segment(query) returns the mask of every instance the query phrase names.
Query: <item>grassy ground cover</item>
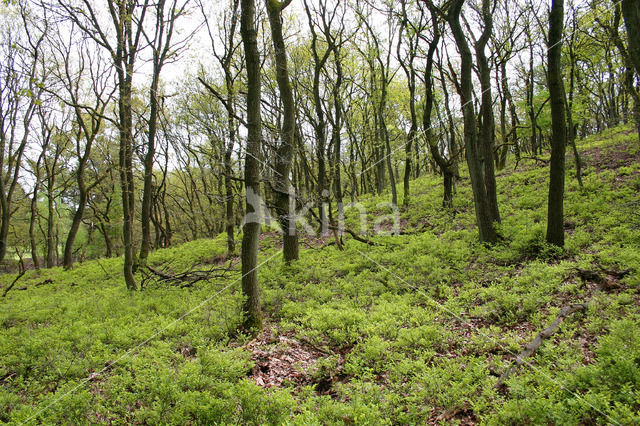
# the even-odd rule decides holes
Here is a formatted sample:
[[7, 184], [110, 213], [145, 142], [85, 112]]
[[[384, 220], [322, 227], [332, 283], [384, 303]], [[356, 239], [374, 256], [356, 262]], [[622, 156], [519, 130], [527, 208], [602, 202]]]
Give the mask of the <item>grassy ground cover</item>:
[[[412, 182], [412, 205], [401, 214], [402, 235], [371, 235], [372, 247], [345, 236], [344, 252], [335, 245], [309, 238], [304, 242], [299, 263], [283, 266], [276, 234], [267, 232], [261, 238], [260, 275], [266, 331], [254, 340], [237, 332], [241, 299], [237, 261], [225, 276], [181, 288], [148, 280], [143, 292], [127, 293], [121, 275], [121, 258], [87, 262], [68, 272], [58, 269], [27, 272], [0, 303], [0, 421], [9, 423], [272, 424], [417, 424], [640, 424], [640, 214], [640, 154], [636, 135], [623, 126], [579, 142], [586, 164], [583, 189], [579, 189], [569, 156], [566, 207], [567, 248], [562, 252], [544, 243], [548, 168], [527, 160], [498, 173], [502, 241], [494, 247], [478, 245], [468, 178], [458, 183], [454, 214], [441, 208], [442, 185], [439, 177], [426, 176]], [[224, 265], [224, 236], [154, 252], [149, 264], [173, 272]], [[506, 379], [504, 389], [495, 388], [498, 379], [526, 344], [553, 321], [562, 307], [583, 302], [588, 309], [569, 316], [529, 360]], [[391, 196], [361, 198], [372, 222], [387, 210], [381, 204]], [[1, 275], [0, 284], [6, 289], [16, 275]], [[358, 217], [350, 211], [349, 226], [357, 230]]]

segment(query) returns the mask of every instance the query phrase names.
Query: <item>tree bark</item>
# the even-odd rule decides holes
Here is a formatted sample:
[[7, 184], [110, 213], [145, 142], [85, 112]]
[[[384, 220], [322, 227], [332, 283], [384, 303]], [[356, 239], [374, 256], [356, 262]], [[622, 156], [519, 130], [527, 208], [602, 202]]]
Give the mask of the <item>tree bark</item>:
[[460, 23], [460, 15], [464, 0], [454, 0], [449, 9], [447, 18], [453, 34], [461, 56], [460, 91], [464, 123], [464, 135], [466, 151], [466, 158], [472, 186], [477, 224], [479, 231], [480, 242], [493, 243], [497, 241], [497, 234], [493, 225], [492, 216], [486, 190], [480, 158], [476, 120], [474, 112], [472, 92], [473, 88], [471, 70], [472, 72], [472, 55]]
[[[88, 190], [84, 180], [84, 170], [86, 159], [84, 161], [81, 159], [76, 172], [76, 176], [79, 194], [78, 205], [73, 217], [70, 229], [67, 236], [64, 249], [63, 265], [65, 269], [70, 269], [73, 265], [73, 245], [83, 217], [88, 197]], [[87, 150], [90, 150], [90, 145], [87, 145]]]
[[[397, 55], [401, 65], [407, 77], [407, 83], [409, 91], [409, 104], [410, 118], [411, 122], [405, 146], [405, 167], [403, 179], [403, 206], [408, 209], [410, 198], [410, 183], [412, 168], [412, 148], [417, 135], [417, 129], [418, 125], [417, 121], [416, 104], [416, 71], [414, 66], [415, 58], [417, 54], [417, 47], [419, 34], [409, 34], [409, 28], [408, 17], [406, 9], [406, 0], [401, 1], [402, 17], [402, 26], [399, 31], [399, 38], [397, 48]], [[407, 31], [409, 55], [406, 62], [402, 58], [400, 52], [403, 31]]]
[[640, 2], [637, 0], [622, 0], [622, 12], [628, 36], [629, 52], [630, 58], [634, 65], [637, 74], [640, 75]]
[[326, 120], [323, 108], [323, 102], [320, 92], [320, 81], [321, 73], [331, 53], [331, 49], [326, 49], [321, 56], [318, 50], [318, 38], [312, 16], [311, 10], [306, 0], [303, 0], [304, 6], [308, 18], [310, 31], [312, 36], [311, 45], [312, 56], [314, 60], [313, 83], [312, 91], [313, 95], [315, 118], [312, 123], [314, 130], [315, 138], [316, 154], [318, 165], [318, 175], [316, 189], [318, 200], [319, 215], [321, 220], [321, 231], [323, 235], [328, 231], [327, 224], [327, 213], [324, 207], [328, 201], [327, 175], [326, 158]]
[[275, 0], [265, 0], [270, 24], [276, 65], [276, 77], [283, 109], [283, 117], [281, 131], [281, 142], [276, 153], [275, 170], [277, 174], [275, 178], [275, 185], [276, 211], [283, 234], [283, 250], [284, 260], [287, 264], [299, 258], [298, 239], [296, 226], [295, 199], [291, 196], [289, 176], [291, 172], [291, 165], [295, 143], [294, 134], [296, 126], [294, 101], [288, 72], [287, 57], [282, 28], [282, 11], [291, 1], [279, 2]]
[[260, 212], [260, 178], [259, 174], [261, 153], [261, 119], [260, 102], [261, 98], [260, 75], [260, 59], [257, 46], [257, 32], [255, 18], [255, 0], [241, 0], [241, 34], [244, 46], [247, 75], [247, 115], [248, 131], [244, 174], [245, 178], [246, 202], [246, 213], [243, 231], [241, 260], [242, 264], [242, 291], [245, 298], [243, 305], [243, 327], [246, 331], [253, 332], [262, 330], [262, 316], [260, 304], [257, 267], [258, 253], [258, 239], [261, 225], [259, 220]]
[[152, 6], [156, 12], [156, 29], [153, 39], [146, 38], [152, 49], [153, 55], [152, 62], [153, 66], [151, 87], [149, 93], [150, 112], [148, 125], [147, 150], [144, 160], [144, 172], [143, 195], [141, 210], [142, 237], [139, 258], [139, 264], [145, 266], [151, 246], [151, 239], [152, 205], [155, 194], [153, 182], [153, 168], [156, 149], [155, 144], [157, 129], [157, 123], [161, 106], [158, 101], [159, 97], [158, 90], [161, 71], [167, 58], [171, 53], [173, 46], [171, 41], [174, 33], [176, 21], [184, 12], [186, 3], [179, 7], [176, 0], [171, 1], [166, 11], [165, 9], [165, 0], [160, 0]]
[[550, 97], [552, 128], [549, 193], [548, 204], [548, 218], [546, 239], [548, 243], [561, 247], [564, 247], [564, 218], [563, 209], [565, 174], [565, 154], [567, 139], [567, 134], [565, 112], [565, 99], [561, 65], [562, 38], [564, 19], [564, 0], [552, 0], [551, 11], [549, 17], [548, 81]]
[[481, 88], [481, 101], [480, 114], [482, 118], [480, 129], [480, 135], [484, 170], [483, 181], [485, 186], [488, 206], [492, 222], [500, 222], [500, 217], [497, 198], [496, 184], [494, 162], [495, 138], [495, 121], [493, 111], [493, 101], [492, 97], [490, 68], [485, 53], [485, 49], [488, 41], [491, 36], [493, 25], [491, 6], [491, 0], [482, 0], [482, 12], [484, 27], [482, 34], [475, 46], [476, 56], [478, 65]]

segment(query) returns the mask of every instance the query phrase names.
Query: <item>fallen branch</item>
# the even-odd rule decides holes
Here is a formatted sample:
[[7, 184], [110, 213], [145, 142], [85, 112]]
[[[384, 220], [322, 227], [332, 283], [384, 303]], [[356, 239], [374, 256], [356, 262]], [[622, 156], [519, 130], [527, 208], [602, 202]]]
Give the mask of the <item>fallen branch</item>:
[[[336, 226], [332, 224], [328, 224], [328, 229], [333, 231], [344, 232], [348, 233], [355, 240], [368, 245], [373, 246], [377, 246], [380, 245], [359, 235], [353, 231], [349, 229]], [[313, 210], [309, 210], [312, 216], [322, 225], [322, 221]]]
[[591, 270], [581, 269], [576, 267], [574, 268], [582, 282], [592, 282], [599, 285], [603, 284], [606, 280], [598, 272]]
[[514, 171], [518, 166], [521, 160], [533, 160], [537, 163], [541, 163], [544, 165], [548, 165], [551, 161], [546, 159], [535, 157], [537, 156], [533, 156], [531, 157], [520, 157], [516, 162], [515, 166], [514, 167]]
[[621, 271], [615, 270], [609, 270], [605, 268], [598, 262], [596, 265], [600, 270], [606, 274], [614, 277], [618, 279], [621, 279], [628, 275], [631, 271], [630, 269], [626, 269]]
[[618, 281], [628, 275], [632, 271], [628, 269], [620, 271], [616, 270], [609, 270], [605, 268], [597, 262], [596, 265], [601, 272], [606, 275], [606, 277], [600, 274], [599, 272], [594, 270], [582, 269], [575, 267], [574, 268], [582, 282], [585, 283], [591, 282], [596, 284], [600, 290], [612, 290], [620, 287]]
[[173, 285], [183, 288], [191, 287], [199, 282], [215, 278], [224, 278], [232, 270], [233, 262], [231, 261], [228, 267], [221, 268], [219, 267], [214, 267], [202, 270], [196, 270], [192, 269], [182, 272], [174, 274], [166, 271], [157, 269], [148, 265], [144, 268], [147, 272], [147, 276], [143, 278], [142, 287], [144, 287], [149, 281], [153, 280], [157, 283], [161, 283]]
[[342, 228], [342, 229], [338, 227], [333, 225], [329, 225], [328, 228], [334, 231], [345, 232], [349, 234], [355, 240], [368, 245], [373, 246], [377, 246], [381, 245], [372, 241], [362, 237], [353, 231], [349, 229], [345, 228]]
[[97, 264], [98, 264], [105, 274], [107, 279], [110, 279], [114, 276], [108, 272], [104, 267], [99, 260], [100, 259], [96, 259]]
[[527, 345], [524, 350], [517, 355], [513, 365], [501, 375], [496, 385], [496, 388], [500, 389], [504, 387], [505, 380], [524, 363], [526, 358], [530, 357], [541, 345], [543, 341], [553, 335], [564, 319], [566, 317], [578, 311], [583, 311], [587, 309], [587, 304], [574, 304], [563, 307], [552, 324], [537, 335], [534, 340]]
[[7, 293], [12, 289], [21, 277], [25, 274], [25, 270], [23, 269], [17, 276], [11, 284], [4, 290], [2, 298], [6, 297]]

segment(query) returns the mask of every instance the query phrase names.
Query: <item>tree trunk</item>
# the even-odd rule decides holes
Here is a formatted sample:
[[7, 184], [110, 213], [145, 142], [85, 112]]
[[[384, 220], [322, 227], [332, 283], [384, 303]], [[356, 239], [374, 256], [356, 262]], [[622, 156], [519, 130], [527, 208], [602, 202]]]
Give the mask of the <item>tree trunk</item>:
[[569, 145], [571, 145], [573, 151], [575, 162], [577, 180], [581, 189], [583, 188], [582, 171], [582, 162], [576, 143], [576, 126], [573, 120], [573, 104], [575, 85], [575, 72], [576, 60], [574, 48], [576, 31], [575, 24], [575, 9], [573, 19], [574, 25], [570, 42], [569, 48], [570, 70], [569, 75], [570, 77], [568, 97], [566, 99], [567, 135]]
[[3, 261], [6, 255], [7, 251], [7, 245], [9, 229], [10, 213], [10, 204], [5, 196], [1, 196], [0, 199], [1, 205], [0, 205], [2, 212], [1, 211], [0, 236], [0, 261]]
[[538, 154], [538, 144], [536, 131], [537, 123], [536, 115], [534, 105], [534, 61], [533, 42], [531, 42], [529, 52], [530, 57], [529, 60], [529, 78], [527, 84], [527, 97], [531, 131], [530, 142], [532, 152], [534, 156]]
[[500, 222], [500, 217], [497, 199], [496, 183], [494, 163], [495, 137], [495, 122], [493, 112], [490, 69], [488, 63], [485, 53], [485, 48], [492, 32], [493, 23], [491, 15], [491, 0], [482, 0], [482, 12], [484, 24], [484, 28], [482, 34], [475, 47], [481, 86], [481, 115], [482, 119], [480, 129], [481, 144], [484, 167], [484, 183], [486, 190], [487, 200], [492, 222]]
[[109, 232], [104, 223], [100, 222], [100, 229], [103, 235], [103, 237], [105, 241], [105, 249], [106, 251], [105, 256], [110, 259], [113, 255], [113, 244], [109, 235]]
[[476, 126], [476, 120], [474, 112], [472, 92], [473, 88], [471, 70], [472, 72], [472, 55], [460, 23], [460, 15], [464, 0], [455, 0], [449, 10], [447, 19], [449, 23], [461, 56], [460, 92], [464, 123], [464, 135], [466, 151], [466, 157], [472, 186], [477, 224], [479, 229], [480, 242], [491, 243], [497, 242], [497, 234], [493, 225], [493, 218], [487, 196], [482, 167], [478, 150], [478, 136]]
[[511, 138], [514, 149], [514, 153], [518, 162], [520, 159], [520, 149], [517, 132], [518, 126], [520, 123], [517, 114], [516, 107], [511, 94], [507, 78], [506, 67], [506, 62], [502, 62], [501, 67], [502, 85], [505, 98], [509, 106], [510, 117], [511, 121], [511, 130], [510, 128]]
[[65, 269], [70, 269], [73, 265], [73, 247], [75, 239], [83, 218], [88, 196], [88, 190], [84, 181], [84, 165], [81, 159], [81, 163], [76, 172], [79, 194], [78, 206], [73, 216], [72, 223], [65, 242], [63, 264]]
[[47, 234], [46, 267], [51, 268], [55, 266], [55, 243], [54, 220], [55, 212], [53, 200], [53, 196], [52, 183], [48, 186], [48, 190], [47, 199], [48, 197], [47, 209], [48, 213], [47, 218]]
[[552, 131], [549, 192], [548, 207], [548, 219], [546, 239], [548, 243], [561, 247], [564, 247], [564, 221], [563, 208], [565, 173], [565, 155], [567, 136], [565, 113], [565, 100], [561, 64], [562, 40], [564, 13], [564, 0], [553, 0], [549, 17], [549, 22], [548, 79], [551, 109]]
[[[30, 205], [29, 237], [31, 249], [31, 255], [35, 270], [38, 271], [40, 270], [40, 263], [39, 258], [37, 252], [37, 245], [35, 237], [35, 222], [38, 214], [37, 209], [37, 201], [39, 186], [39, 174], [37, 170], [36, 173], [33, 193]], [[38, 170], [40, 166], [40, 161], [38, 161], [36, 167]]]
[[145, 266], [151, 246], [151, 238], [152, 206], [155, 196], [153, 181], [153, 169], [155, 153], [155, 143], [160, 105], [158, 101], [159, 96], [158, 91], [160, 74], [167, 58], [171, 53], [173, 46], [171, 42], [176, 21], [184, 12], [186, 3], [180, 6], [173, 0], [165, 10], [165, 0], [160, 0], [152, 4], [156, 12], [156, 23], [153, 38], [144, 34], [151, 47], [153, 56], [152, 61], [153, 66], [151, 86], [149, 94], [150, 112], [148, 126], [147, 151], [144, 160], [144, 172], [143, 195], [141, 210], [142, 238], [139, 257], [139, 263]]
[[391, 162], [391, 151], [389, 135], [386, 123], [385, 115], [387, 96], [388, 91], [386, 77], [386, 73], [382, 73], [382, 83], [381, 98], [378, 112], [379, 116], [380, 133], [382, 141], [384, 144], [383, 153], [389, 176], [392, 193], [392, 203], [395, 207], [397, 204], [397, 193], [396, 182]]
[[150, 104], [150, 114], [148, 127], [147, 144], [147, 150], [144, 160], [144, 173], [143, 194], [141, 210], [141, 219], [142, 237], [139, 258], [139, 262], [140, 266], [145, 267], [150, 249], [151, 241], [151, 215], [153, 192], [153, 166], [155, 154], [155, 145], [158, 111], [158, 101], [157, 94], [160, 69], [154, 69], [149, 96]]
[[123, 269], [126, 286], [130, 290], [137, 290], [137, 286], [133, 274], [134, 261], [133, 234], [134, 202], [134, 188], [132, 168], [132, 122], [131, 99], [131, 85], [130, 74], [126, 77], [122, 76], [120, 80], [121, 84], [119, 90], [120, 145], [119, 150], [119, 167], [121, 186], [121, 192], [123, 212], [123, 227], [124, 261]]
[[[638, 70], [637, 65], [634, 65], [631, 51], [632, 47], [631, 42], [631, 35], [629, 35], [629, 45], [626, 49], [624, 43], [619, 34], [619, 28], [621, 17], [621, 7], [616, 5], [613, 24], [610, 29], [615, 43], [624, 60], [625, 67], [626, 67], [624, 79], [626, 89], [633, 102], [633, 108], [632, 113], [638, 137], [640, 138], [640, 90], [634, 86], [634, 69]], [[630, 17], [625, 16], [625, 22], [632, 22], [634, 19], [639, 20], [638, 16], [634, 17], [634, 8], [627, 5], [627, 15]], [[635, 26], [640, 25], [638, 21]], [[638, 32], [636, 29], [636, 36]]]
[[259, 220], [260, 212], [260, 178], [259, 174], [261, 153], [261, 121], [260, 102], [261, 98], [260, 75], [260, 59], [257, 46], [257, 32], [255, 21], [255, 5], [254, 0], [241, 0], [241, 34], [244, 46], [247, 75], [247, 114], [248, 132], [246, 148], [245, 169], [246, 211], [245, 222], [243, 226], [242, 251], [241, 255], [242, 267], [242, 291], [245, 298], [243, 305], [243, 326], [246, 331], [253, 332], [262, 330], [262, 316], [260, 304], [257, 267], [258, 253], [258, 241], [261, 225]]
[[[230, 70], [230, 58], [224, 62], [225, 82], [227, 93], [227, 123], [229, 134], [229, 140], [224, 152], [224, 164], [225, 176], [224, 180], [225, 196], [225, 228], [227, 236], [227, 251], [229, 257], [235, 252], [234, 225], [235, 221], [233, 202], [234, 204], [233, 181], [232, 154], [236, 139], [234, 100], [233, 82]], [[233, 22], [233, 28], [235, 28], [235, 19]]]
[[265, 0], [270, 24], [276, 65], [276, 78], [283, 107], [283, 117], [281, 131], [281, 142], [276, 154], [275, 170], [277, 174], [274, 187], [276, 202], [276, 211], [283, 234], [283, 254], [286, 264], [299, 258], [298, 238], [296, 224], [295, 199], [291, 196], [289, 176], [291, 172], [291, 164], [295, 145], [294, 134], [296, 126], [294, 100], [288, 73], [286, 49], [283, 36], [281, 12], [289, 3], [280, 4], [277, 0]]

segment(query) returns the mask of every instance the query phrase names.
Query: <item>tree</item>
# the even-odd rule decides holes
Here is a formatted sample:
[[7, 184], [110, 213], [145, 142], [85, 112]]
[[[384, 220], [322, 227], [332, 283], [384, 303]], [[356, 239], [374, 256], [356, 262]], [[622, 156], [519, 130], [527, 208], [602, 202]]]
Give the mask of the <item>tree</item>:
[[[386, 11], [388, 32], [387, 39], [389, 45], [384, 56], [380, 38], [371, 24], [371, 13], [361, 5], [360, 1], [356, 1], [357, 13], [360, 24], [366, 28], [368, 51], [362, 53], [366, 57], [371, 71], [372, 89], [371, 97], [374, 99], [376, 111], [374, 120], [377, 124], [376, 132], [376, 141], [381, 144], [376, 161], [380, 162], [382, 166], [378, 175], [378, 193], [382, 192], [385, 180], [383, 170], [386, 163], [392, 194], [392, 204], [397, 206], [397, 193], [395, 176], [391, 161], [392, 151], [391, 151], [389, 131], [386, 121], [386, 114], [389, 86], [395, 74], [391, 67], [392, 46], [394, 41], [396, 29], [389, 9]], [[387, 5], [390, 9], [392, 5]]]
[[561, 64], [562, 38], [564, 22], [564, 0], [553, 0], [549, 17], [548, 56], [548, 82], [551, 108], [552, 132], [549, 193], [548, 202], [548, 218], [546, 239], [548, 243], [561, 247], [564, 247], [564, 218], [563, 211], [565, 172], [565, 154], [567, 139], [567, 134], [565, 114], [565, 98]]
[[629, 41], [629, 55], [635, 67], [637, 75], [640, 75], [640, 3], [636, 0], [622, 0], [622, 12]]
[[[440, 21], [438, 17], [437, 9], [431, 4], [429, 6], [431, 16], [432, 30], [432, 36], [429, 42], [426, 57], [426, 63], [424, 75], [425, 95], [423, 117], [423, 128], [431, 154], [434, 160], [443, 176], [444, 181], [443, 202], [443, 207], [450, 208], [453, 206], [453, 184], [457, 174], [455, 167], [456, 161], [454, 152], [449, 153], [450, 158], [448, 159], [441, 153], [433, 131], [432, 119], [432, 115], [435, 96], [432, 72], [433, 72], [436, 51], [441, 39]], [[443, 89], [446, 93], [445, 83], [444, 78], [442, 82]], [[453, 132], [453, 122], [449, 122], [450, 125]], [[448, 94], [444, 101], [448, 103]]]
[[[602, 19], [597, 18], [597, 22], [608, 32], [622, 57], [625, 67], [624, 84], [628, 93], [632, 97], [633, 103], [633, 112], [636, 128], [639, 132], [638, 136], [640, 137], [640, 90], [634, 84], [634, 71], [635, 67], [631, 52], [631, 40], [632, 36], [630, 33], [628, 46], [626, 46], [619, 32], [621, 16], [621, 3], [615, 4], [613, 21], [611, 25], [604, 23]], [[634, 14], [632, 9], [626, 13], [632, 15]], [[571, 135], [572, 139], [575, 135], [575, 130]], [[628, 19], [633, 20], [633, 16]]]
[[276, 77], [283, 109], [283, 117], [281, 129], [281, 142], [276, 153], [275, 171], [277, 175], [274, 187], [276, 202], [276, 211], [283, 233], [283, 251], [284, 259], [287, 263], [298, 259], [298, 239], [296, 227], [295, 206], [295, 201], [291, 194], [289, 176], [291, 172], [291, 164], [295, 145], [294, 134], [296, 126], [295, 119], [294, 100], [288, 73], [286, 49], [282, 29], [282, 11], [290, 4], [291, 0], [280, 2], [276, 0], [265, 0], [271, 29], [276, 69]]
[[64, 115], [61, 123], [57, 124], [50, 118], [51, 114], [43, 111], [39, 108], [44, 134], [43, 139], [51, 139], [46, 143], [42, 143], [45, 148], [43, 163], [47, 205], [47, 219], [45, 259], [46, 267], [51, 268], [58, 264], [58, 248], [59, 216], [57, 200], [63, 192], [66, 185], [64, 173], [68, 165], [64, 154], [69, 151], [71, 139], [68, 134], [67, 124], [71, 121], [71, 113]]
[[494, 164], [495, 138], [495, 122], [494, 118], [490, 68], [485, 52], [486, 46], [491, 37], [493, 29], [493, 23], [492, 14], [495, 9], [496, 1], [492, 4], [491, 0], [482, 0], [481, 14], [484, 27], [480, 37], [475, 44], [475, 49], [481, 90], [481, 98], [479, 130], [482, 153], [482, 161], [484, 168], [483, 181], [486, 193], [491, 222], [500, 222], [500, 217], [497, 199], [496, 184]]
[[[307, 15], [309, 27], [311, 34], [311, 48], [313, 59], [313, 81], [312, 90], [313, 96], [314, 118], [309, 113], [310, 123], [314, 130], [316, 151], [315, 153], [318, 164], [317, 181], [316, 190], [318, 198], [319, 210], [319, 216], [322, 228], [322, 232], [326, 232], [327, 214], [324, 207], [328, 200], [326, 161], [326, 120], [321, 93], [321, 75], [324, 67], [331, 54], [329, 47], [322, 52], [318, 35], [316, 29], [316, 23], [312, 16], [312, 9], [308, 4], [307, 0], [303, 0], [305, 11]], [[323, 25], [328, 27], [335, 16], [336, 10], [328, 13], [329, 17], [327, 17], [327, 4], [323, 1], [319, 3], [320, 10], [319, 15]]]
[[[400, 29], [398, 34], [397, 53], [398, 59], [407, 79], [407, 87], [409, 91], [409, 98], [410, 126], [405, 147], [405, 168], [403, 180], [403, 207], [408, 208], [410, 197], [410, 183], [412, 168], [412, 148], [417, 138], [418, 121], [416, 109], [417, 98], [416, 95], [416, 80], [417, 74], [415, 68], [415, 63], [418, 52], [419, 39], [425, 27], [423, 20], [424, 11], [420, 7], [420, 16], [417, 23], [413, 23], [409, 18], [406, 0], [401, 1]], [[403, 44], [403, 36], [406, 32], [406, 56], [401, 55], [401, 47]], [[434, 26], [438, 24], [434, 22]]]
[[180, 46], [184, 46], [185, 40], [176, 43], [172, 42], [176, 23], [179, 18], [186, 13], [186, 8], [189, 0], [182, 1], [172, 0], [168, 3], [164, 0], [159, 0], [151, 9], [155, 15], [155, 30], [152, 36], [143, 31], [144, 36], [152, 51], [152, 77], [149, 92], [149, 115], [147, 127], [147, 134], [146, 153], [144, 159], [144, 181], [141, 212], [142, 237], [139, 258], [140, 265], [145, 266], [151, 245], [152, 204], [155, 191], [153, 185], [153, 170], [156, 148], [155, 144], [159, 111], [161, 106], [159, 100], [160, 96], [159, 91], [160, 74], [165, 63], [176, 56]]
[[[51, 43], [56, 60], [57, 68], [55, 72], [56, 78], [62, 85], [64, 89], [60, 93], [54, 89], [51, 93], [59, 100], [71, 108], [75, 116], [75, 151], [77, 162], [75, 173], [78, 193], [77, 207], [74, 212], [71, 225], [67, 235], [64, 250], [63, 265], [65, 269], [70, 269], [73, 264], [73, 250], [75, 239], [83, 219], [88, 200], [90, 187], [86, 182], [85, 173], [94, 141], [102, 130], [106, 110], [115, 90], [109, 83], [112, 77], [111, 68], [99, 56], [100, 52], [94, 51], [89, 43], [82, 40], [78, 42], [76, 52], [72, 51], [71, 35], [68, 41], [62, 39], [62, 31], [58, 30], [52, 37]], [[74, 34], [73, 28], [70, 34]]]
[[466, 158], [470, 176], [474, 200], [476, 219], [479, 231], [480, 242], [493, 243], [497, 241], [497, 234], [493, 224], [494, 217], [490, 207], [480, 157], [477, 126], [474, 110], [472, 92], [473, 94], [472, 69], [473, 65], [471, 52], [460, 23], [460, 13], [465, 0], [455, 0], [450, 4], [446, 17], [452, 32], [461, 57], [459, 90], [464, 122], [464, 136], [466, 152]]
[[[226, 90], [226, 100], [214, 90], [213, 94], [223, 101], [227, 114], [227, 129], [228, 137], [225, 145], [224, 160], [225, 215], [226, 219], [225, 228], [227, 236], [227, 250], [229, 257], [235, 252], [234, 227], [235, 220], [233, 203], [234, 203], [232, 155], [236, 142], [237, 128], [235, 91], [235, 82], [241, 70], [234, 70], [234, 57], [239, 47], [237, 40], [236, 31], [238, 23], [238, 16], [239, 0], [232, 0], [230, 15], [226, 9], [222, 18], [221, 35], [223, 48], [220, 54], [218, 50], [212, 27], [205, 11], [202, 0], [199, 5], [204, 17], [211, 44], [212, 51], [222, 68], [224, 76], [224, 86]], [[214, 89], [209, 85], [205, 85], [210, 90]]]
[[243, 311], [244, 317], [243, 326], [246, 331], [262, 331], [262, 317], [259, 294], [257, 263], [258, 245], [258, 239], [260, 232], [260, 193], [261, 131], [261, 114], [260, 59], [257, 44], [257, 31], [255, 19], [255, 0], [241, 0], [241, 36], [243, 41], [247, 74], [247, 124], [248, 130], [244, 173], [245, 183], [246, 216], [243, 231], [241, 259], [242, 265], [242, 291], [245, 298], [243, 305]]
[[[119, 162], [118, 166], [120, 181], [123, 215], [123, 228], [124, 258], [123, 269], [126, 286], [131, 290], [137, 290], [134, 274], [135, 257], [133, 236], [135, 211], [135, 199], [133, 165], [133, 119], [132, 96], [134, 72], [144, 28], [145, 17], [150, 6], [149, 0], [107, 0], [107, 4], [109, 24], [100, 21], [102, 14], [90, 0], [75, 1], [69, 0], [57, 0], [62, 10], [62, 15], [72, 20], [89, 37], [108, 52], [115, 68], [118, 91], [118, 117], [117, 124], [119, 135]], [[110, 24], [112, 32], [106, 27]]]
[[0, 261], [4, 261], [7, 251], [7, 243], [10, 227], [10, 222], [13, 212], [12, 205], [14, 197], [19, 186], [20, 173], [23, 166], [22, 162], [29, 139], [31, 122], [39, 103], [44, 88], [45, 72], [41, 69], [43, 52], [42, 48], [46, 32], [46, 22], [41, 22], [41, 27], [36, 26], [34, 22], [28, 19], [28, 13], [22, 6], [19, 11], [24, 26], [21, 30], [12, 19], [7, 18], [1, 27], [0, 51], [3, 59], [0, 63]]

